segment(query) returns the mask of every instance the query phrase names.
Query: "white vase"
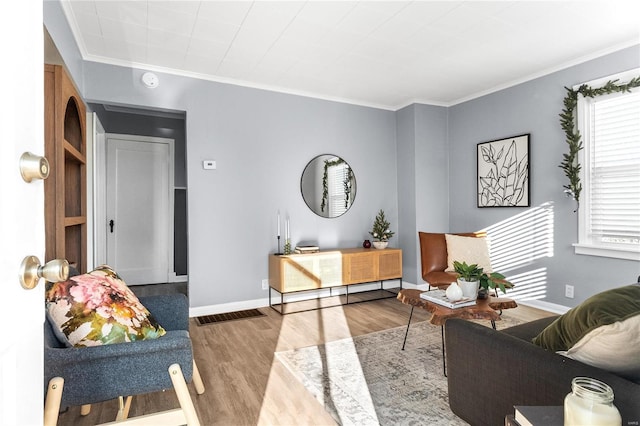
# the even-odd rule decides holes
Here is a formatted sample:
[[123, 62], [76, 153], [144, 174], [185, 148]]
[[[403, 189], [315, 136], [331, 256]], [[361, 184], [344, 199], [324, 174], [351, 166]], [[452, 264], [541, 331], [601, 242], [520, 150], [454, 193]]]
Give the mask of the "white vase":
[[459, 277], [457, 281], [462, 290], [463, 296], [467, 298], [476, 299], [479, 288], [479, 281], [467, 281]]
[[456, 282], [452, 282], [447, 288], [445, 294], [448, 300], [452, 302], [455, 302], [463, 298], [463, 292], [461, 288]]
[[388, 241], [374, 241], [373, 244], [376, 249], [384, 249], [387, 247], [388, 243]]

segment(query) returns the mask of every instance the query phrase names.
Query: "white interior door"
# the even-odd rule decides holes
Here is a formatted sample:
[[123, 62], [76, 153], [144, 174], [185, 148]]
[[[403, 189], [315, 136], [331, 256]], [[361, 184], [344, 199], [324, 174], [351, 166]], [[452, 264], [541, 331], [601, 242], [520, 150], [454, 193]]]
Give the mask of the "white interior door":
[[106, 140], [107, 156], [106, 165], [107, 263], [115, 269], [128, 284], [149, 284], [169, 282], [169, 273], [173, 269], [173, 140], [170, 139], [108, 134]]
[[[107, 223], [106, 214], [105, 168], [106, 160], [106, 133], [96, 113], [92, 112], [87, 113], [87, 133], [88, 137], [87, 146], [88, 157], [90, 152], [92, 153], [91, 160], [87, 166], [87, 174], [88, 178], [87, 187], [88, 189], [87, 198], [93, 202], [88, 205], [88, 228], [93, 231], [89, 235], [91, 239], [88, 238], [87, 256], [89, 261], [93, 261], [90, 265], [88, 264], [87, 270], [91, 270], [95, 266], [104, 264], [108, 264], [106, 252], [106, 228], [102, 225]], [[93, 248], [90, 242], [93, 241]], [[100, 224], [100, 226], [95, 226], [95, 224]]]
[[33, 290], [23, 290], [18, 279], [19, 269], [22, 259], [28, 255], [35, 255], [43, 262], [45, 249], [44, 210], [44, 183], [40, 179], [27, 183], [20, 177], [19, 158], [26, 150], [38, 155], [44, 155], [44, 102], [42, 2], [28, 1], [24, 2], [4, 2], [0, 4], [0, 45], [3, 57], [11, 59], [0, 68], [3, 98], [0, 104], [0, 128], [3, 132], [0, 147], [0, 285], [5, 306], [0, 311], [0, 323], [4, 324], [0, 346], [0, 425], [37, 425], [43, 422], [43, 352], [44, 288], [43, 281]]

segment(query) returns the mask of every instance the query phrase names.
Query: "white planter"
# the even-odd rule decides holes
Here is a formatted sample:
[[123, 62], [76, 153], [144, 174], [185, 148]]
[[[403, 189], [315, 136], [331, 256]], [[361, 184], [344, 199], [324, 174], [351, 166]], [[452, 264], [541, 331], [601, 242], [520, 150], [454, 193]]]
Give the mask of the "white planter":
[[459, 278], [457, 280], [458, 284], [461, 288], [463, 293], [463, 297], [466, 297], [474, 299], [477, 298], [477, 294], [479, 289], [479, 281], [467, 281], [463, 279]]
[[387, 247], [388, 243], [388, 241], [374, 241], [373, 244], [376, 249], [384, 249]]

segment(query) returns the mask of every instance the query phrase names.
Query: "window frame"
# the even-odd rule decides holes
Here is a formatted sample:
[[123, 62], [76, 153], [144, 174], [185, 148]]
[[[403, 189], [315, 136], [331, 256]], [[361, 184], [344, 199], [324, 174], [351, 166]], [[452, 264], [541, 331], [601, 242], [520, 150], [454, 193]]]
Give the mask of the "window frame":
[[[590, 236], [589, 216], [591, 203], [589, 188], [591, 184], [590, 167], [590, 154], [592, 147], [590, 108], [591, 104], [595, 102], [619, 96], [624, 96], [629, 93], [613, 93], [596, 98], [587, 98], [579, 94], [577, 105], [577, 128], [582, 138], [583, 148], [578, 155], [579, 162], [582, 166], [580, 172], [580, 178], [583, 183], [583, 188], [580, 206], [578, 210], [578, 242], [573, 245], [576, 254], [597, 256], [629, 260], [640, 260], [640, 245], [629, 247], [628, 245], [595, 241]], [[621, 83], [625, 83], [640, 74], [640, 68], [621, 73], [584, 83], [593, 88], [604, 86], [608, 81], [617, 80]], [[582, 84], [573, 86], [576, 91]]]

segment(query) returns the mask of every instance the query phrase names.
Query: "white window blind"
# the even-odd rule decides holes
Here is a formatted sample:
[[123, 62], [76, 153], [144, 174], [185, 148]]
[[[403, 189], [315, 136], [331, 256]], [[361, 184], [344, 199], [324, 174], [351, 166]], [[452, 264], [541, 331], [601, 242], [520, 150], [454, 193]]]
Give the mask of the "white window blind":
[[348, 166], [345, 162], [340, 164], [332, 166], [330, 166], [327, 171], [329, 208], [330, 216], [335, 217], [339, 216], [346, 212], [350, 200], [346, 200], [346, 195], [345, 182], [348, 182]]
[[620, 93], [581, 100], [584, 113], [579, 116], [584, 120], [579, 125], [584, 141], [583, 180], [584, 188], [579, 227], [579, 241], [575, 248], [577, 253], [632, 259], [640, 259], [640, 91], [630, 93]]
[[640, 93], [632, 93], [600, 101], [593, 102], [591, 110], [592, 139], [591, 144], [590, 173], [591, 177], [588, 189], [590, 193], [590, 226], [593, 239], [606, 243], [627, 244], [640, 244]]

